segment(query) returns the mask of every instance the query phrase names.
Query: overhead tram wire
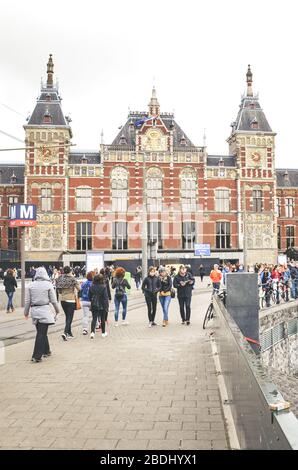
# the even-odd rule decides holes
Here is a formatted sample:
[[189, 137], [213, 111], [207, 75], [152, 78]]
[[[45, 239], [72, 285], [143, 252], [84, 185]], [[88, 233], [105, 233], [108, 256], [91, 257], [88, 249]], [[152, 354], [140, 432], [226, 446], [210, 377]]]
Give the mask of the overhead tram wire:
[[1, 149], [0, 147], [0, 152], [3, 151], [9, 151], [28, 150], [43, 149], [48, 148], [52, 148], [71, 147], [76, 146], [76, 144], [69, 144], [53, 145], [43, 144], [45, 145], [34, 146], [30, 146], [15, 148], [5, 148]]

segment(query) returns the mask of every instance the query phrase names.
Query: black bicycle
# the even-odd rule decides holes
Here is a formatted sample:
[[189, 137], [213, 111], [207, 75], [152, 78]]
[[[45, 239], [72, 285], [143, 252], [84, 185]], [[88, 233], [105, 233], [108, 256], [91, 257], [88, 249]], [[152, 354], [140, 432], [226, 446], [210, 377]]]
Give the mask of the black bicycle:
[[203, 325], [203, 329], [205, 329], [208, 323], [214, 316], [214, 307], [213, 303], [214, 295], [217, 295], [222, 301], [225, 307], [226, 303], [226, 290], [221, 291], [223, 292], [215, 292], [212, 294], [211, 301], [208, 307], [204, 318]]

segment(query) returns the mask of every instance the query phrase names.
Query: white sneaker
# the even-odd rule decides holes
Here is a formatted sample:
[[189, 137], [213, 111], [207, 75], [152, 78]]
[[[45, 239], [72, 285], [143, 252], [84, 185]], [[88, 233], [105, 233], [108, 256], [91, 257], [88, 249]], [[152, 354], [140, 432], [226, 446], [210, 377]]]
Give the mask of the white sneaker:
[[130, 323], [128, 321], [124, 320], [122, 321], [122, 325], [127, 325]]
[[90, 335], [90, 339], [94, 339], [95, 335], [96, 334], [92, 332]]
[[115, 322], [114, 326], [115, 324], [115, 327], [118, 327], [118, 322]]
[[87, 335], [88, 333], [89, 332], [85, 329], [83, 329], [83, 335]]
[[103, 333], [102, 336], [103, 338], [108, 336], [108, 333]]
[[149, 322], [149, 325], [148, 325], [150, 329], [152, 326], [152, 322]]

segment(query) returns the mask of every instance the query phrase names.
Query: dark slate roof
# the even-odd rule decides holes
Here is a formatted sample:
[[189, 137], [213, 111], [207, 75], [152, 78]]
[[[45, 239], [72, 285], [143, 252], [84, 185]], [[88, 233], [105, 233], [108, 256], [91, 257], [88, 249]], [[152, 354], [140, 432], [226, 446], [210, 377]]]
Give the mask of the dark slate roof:
[[220, 166], [228, 167], [235, 167], [236, 165], [236, 157], [234, 156], [220, 155], [208, 155], [207, 158], [207, 166], [216, 167], [218, 167], [219, 165], [220, 160], [224, 161], [222, 162], [224, 163]]
[[[61, 106], [61, 99], [59, 95], [58, 90], [52, 89], [42, 89], [41, 93], [37, 101], [35, 108], [28, 121], [28, 125], [43, 125], [47, 126], [51, 125], [56, 126], [69, 126], [69, 124], [65, 118], [62, 111]], [[48, 111], [52, 118], [51, 124], [43, 124], [43, 120], [44, 116]], [[47, 101], [47, 97], [49, 97], [51, 101]]]
[[96, 151], [92, 151], [86, 150], [87, 151], [81, 150], [77, 150], [75, 151], [71, 151], [69, 155], [69, 164], [79, 164], [83, 163], [81, 161], [84, 156], [87, 160], [86, 164], [100, 164], [101, 162], [101, 157], [100, 152]]
[[298, 169], [276, 169], [277, 188], [282, 187], [298, 187]]
[[[243, 97], [241, 102], [240, 107], [237, 118], [235, 122], [232, 126], [233, 130], [240, 131], [250, 131], [255, 133], [256, 131], [265, 132], [273, 132], [260, 105], [257, 97]], [[258, 123], [258, 128], [252, 128], [251, 124], [255, 119]]]
[[13, 184], [19, 184], [23, 185], [24, 183], [24, 177], [25, 165], [23, 164], [18, 164], [2, 163], [4, 164], [0, 164], [0, 184], [11, 184], [11, 176], [14, 174], [16, 177], [16, 182]]
[[[142, 127], [137, 128], [134, 123], [144, 117], [148, 117], [148, 113], [144, 112], [131, 112], [124, 126], [120, 130], [117, 136], [113, 141], [111, 145], [115, 146], [116, 145], [122, 148], [135, 146], [135, 142], [136, 130]], [[174, 147], [178, 147], [182, 149], [186, 149], [190, 147], [195, 147], [194, 145], [176, 122], [174, 119], [174, 115], [170, 113], [163, 113], [159, 116], [168, 130], [173, 130], [173, 143]], [[183, 136], [185, 140], [185, 144], [180, 145], [180, 141]]]

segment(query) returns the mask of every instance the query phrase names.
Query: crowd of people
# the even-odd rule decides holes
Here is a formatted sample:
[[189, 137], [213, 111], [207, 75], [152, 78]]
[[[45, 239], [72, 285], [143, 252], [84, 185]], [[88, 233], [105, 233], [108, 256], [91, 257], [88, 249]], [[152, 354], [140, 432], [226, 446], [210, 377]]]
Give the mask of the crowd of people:
[[[65, 266], [61, 275], [50, 278], [47, 270], [43, 267], [37, 267], [34, 280], [27, 290], [26, 295], [24, 314], [27, 319], [30, 314], [36, 327], [36, 338], [32, 358], [32, 362], [41, 362], [42, 358], [50, 356], [51, 352], [47, 335], [49, 326], [55, 323], [59, 310], [59, 300], [65, 316], [65, 324], [62, 336], [63, 342], [73, 339], [72, 324], [75, 310], [79, 308], [83, 309], [82, 326], [82, 335], [87, 335], [90, 327], [90, 339], [94, 340], [96, 328], [101, 329], [101, 335], [104, 339], [108, 335], [106, 328], [108, 320], [109, 306], [112, 299], [111, 290], [114, 291], [114, 324], [116, 328], [119, 324], [119, 315], [121, 310], [122, 325], [129, 325], [126, 319], [128, 302], [127, 291], [132, 288], [126, 276], [126, 270], [122, 267], [104, 268], [99, 271], [88, 272], [82, 282], [76, 277], [69, 266]], [[192, 292], [195, 282], [194, 276], [186, 266], [181, 265], [177, 275], [171, 277], [171, 271], [162, 266], [158, 268], [150, 267], [146, 277], [142, 278], [141, 287], [147, 304], [148, 324], [150, 328], [158, 325], [155, 320], [158, 298], [162, 308], [163, 316], [162, 327], [168, 326], [169, 320], [169, 309], [171, 300], [177, 296], [179, 304], [181, 320], [181, 325], [190, 325]], [[89, 321], [90, 312], [92, 317], [90, 326]], [[81, 305], [77, 306], [79, 300]]]

